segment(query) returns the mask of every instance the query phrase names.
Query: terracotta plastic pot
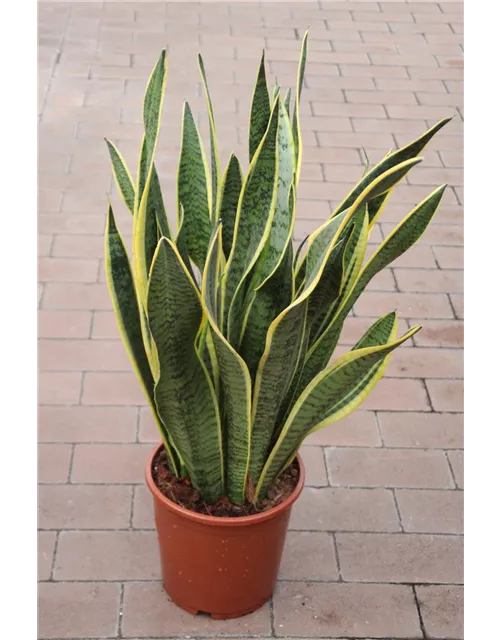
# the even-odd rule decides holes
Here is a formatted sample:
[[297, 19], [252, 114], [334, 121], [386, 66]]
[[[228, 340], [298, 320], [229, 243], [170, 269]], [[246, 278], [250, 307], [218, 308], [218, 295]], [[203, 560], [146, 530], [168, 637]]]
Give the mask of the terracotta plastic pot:
[[299, 496], [304, 486], [304, 469], [301, 457], [297, 456], [299, 467], [299, 480], [292, 494], [279, 505], [267, 511], [253, 515], [233, 518], [202, 515], [179, 506], [167, 498], [160, 492], [153, 479], [152, 472], [153, 462], [161, 448], [161, 443], [153, 452], [146, 466], [146, 481], [154, 499], [154, 509], [160, 549], [164, 588], [174, 603], [193, 614], [200, 612], [208, 613], [215, 619], [224, 619], [242, 616], [260, 608], [271, 596], [276, 582], [292, 506]]

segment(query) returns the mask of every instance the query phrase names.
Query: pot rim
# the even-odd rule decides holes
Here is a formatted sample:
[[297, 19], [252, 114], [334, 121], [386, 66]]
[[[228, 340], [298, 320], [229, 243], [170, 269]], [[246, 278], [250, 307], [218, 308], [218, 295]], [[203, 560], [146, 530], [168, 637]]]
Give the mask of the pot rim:
[[280, 513], [289, 509], [298, 498], [303, 489], [305, 480], [305, 471], [303, 461], [298, 453], [296, 457], [299, 467], [299, 478], [296, 486], [292, 492], [284, 501], [268, 510], [259, 513], [246, 516], [236, 517], [220, 517], [202, 514], [187, 509], [175, 503], [161, 493], [154, 480], [152, 474], [152, 469], [153, 463], [159, 451], [164, 446], [161, 441], [153, 450], [147, 461], [146, 470], [146, 483], [154, 498], [160, 501], [166, 508], [191, 521], [210, 526], [223, 526], [238, 527], [254, 525], [273, 518]]

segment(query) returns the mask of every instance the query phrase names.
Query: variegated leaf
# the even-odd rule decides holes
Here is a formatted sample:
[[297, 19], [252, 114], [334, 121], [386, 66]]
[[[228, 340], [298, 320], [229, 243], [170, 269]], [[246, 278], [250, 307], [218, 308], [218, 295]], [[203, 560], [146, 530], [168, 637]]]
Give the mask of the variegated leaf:
[[291, 88], [287, 89], [284, 100], [284, 104], [286, 111], [290, 118], [290, 108], [291, 92]]
[[177, 474], [178, 470], [175, 459], [168, 441], [168, 432], [158, 417], [154, 401], [154, 382], [144, 344], [141, 326], [140, 310], [136, 294], [132, 271], [126, 249], [116, 224], [111, 205], [109, 205], [108, 215], [105, 233], [105, 264], [108, 288], [121, 337], [130, 359], [132, 365], [150, 406], [170, 461], [172, 471]]
[[158, 349], [160, 368], [160, 375], [155, 386], [154, 396], [159, 415], [163, 423], [168, 425], [170, 435], [183, 460], [193, 485], [204, 499], [213, 502], [224, 494], [224, 476], [221, 426], [216, 395], [207, 371], [195, 348], [195, 339], [199, 331], [203, 313], [199, 294], [175, 246], [169, 239], [161, 238], [153, 260], [148, 291], [148, 315], [151, 332]]
[[445, 118], [432, 127], [426, 132], [409, 144], [385, 157], [381, 162], [376, 165], [369, 171], [349, 194], [338, 206], [332, 215], [334, 216], [353, 204], [358, 197], [369, 185], [373, 181], [393, 167], [418, 156], [435, 134], [449, 122], [452, 118]]
[[222, 178], [220, 208], [219, 217], [222, 223], [222, 236], [223, 248], [225, 256], [229, 256], [232, 248], [236, 215], [243, 182], [243, 176], [239, 161], [232, 153], [231, 155], [226, 170]]
[[202, 298], [204, 311], [210, 323], [213, 341], [221, 378], [226, 418], [225, 433], [226, 467], [226, 490], [229, 498], [234, 504], [244, 503], [247, 484], [250, 455], [250, 441], [251, 381], [247, 366], [241, 356], [236, 352], [223, 335], [217, 321], [217, 286], [219, 279], [218, 266], [220, 262], [219, 258], [222, 253], [221, 229], [219, 225], [210, 243], [202, 281]]
[[[160, 210], [161, 193], [153, 162], [158, 140], [163, 102], [167, 79], [167, 61], [165, 49], [163, 50], [150, 76], [144, 97], [143, 116], [145, 131], [141, 148], [134, 207], [133, 247], [134, 251], [134, 274], [141, 306], [146, 309], [146, 294], [152, 246], [156, 246], [157, 236], [156, 212]], [[146, 330], [143, 322], [143, 333]]]
[[316, 376], [301, 394], [286, 421], [264, 467], [256, 489], [257, 500], [263, 497], [279, 472], [297, 449], [306, 434], [323, 423], [330, 422], [334, 416], [336, 420], [349, 414], [367, 395], [366, 389], [370, 381], [369, 376], [374, 366], [384, 359], [398, 346], [415, 334], [421, 328], [417, 325], [399, 339], [383, 345], [358, 349], [340, 357], [336, 362]]
[[302, 156], [302, 141], [300, 129], [300, 117], [299, 113], [300, 107], [300, 100], [302, 92], [307, 55], [308, 41], [308, 32], [307, 30], [303, 38], [299, 62], [297, 79], [295, 105], [292, 124], [296, 161], [296, 183], [298, 183], [300, 172]]
[[113, 143], [105, 137], [105, 139], [109, 152], [112, 165], [112, 170], [116, 185], [124, 202], [133, 216], [134, 213], [135, 189], [132, 177], [123, 157]]
[[265, 347], [256, 375], [252, 405], [252, 444], [251, 467], [254, 483], [260, 473], [273, 433], [275, 423], [291, 382], [292, 382], [300, 362], [303, 342], [307, 334], [306, 320], [308, 299], [321, 279], [323, 270], [336, 243], [337, 233], [341, 223], [339, 219], [333, 219], [324, 224], [313, 240], [303, 293], [289, 306], [279, 314], [271, 324], [267, 333]]
[[410, 248], [421, 236], [429, 224], [437, 209], [444, 193], [445, 185], [434, 191], [411, 212], [391, 233], [384, 241], [363, 268], [353, 286], [333, 318], [311, 348], [307, 357], [303, 375], [302, 388], [327, 364], [337, 344], [344, 321], [356, 301], [374, 276]]
[[251, 107], [249, 133], [249, 161], [251, 162], [268, 127], [269, 120], [271, 111], [270, 107], [265, 68], [265, 53], [263, 51], [254, 90]]
[[227, 335], [230, 343], [236, 345], [239, 339], [242, 324], [245, 280], [258, 259], [265, 245], [270, 232], [277, 194], [277, 165], [276, 138], [278, 125], [279, 97], [274, 105], [268, 128], [251, 164], [247, 177], [243, 186], [236, 215], [234, 240], [224, 276], [223, 301], [224, 318], [227, 318]]
[[277, 171], [276, 200], [269, 235], [263, 250], [255, 265], [250, 284], [251, 291], [259, 288], [273, 273], [279, 264], [292, 236], [295, 217], [295, 203], [296, 199], [294, 185], [295, 159], [293, 136], [290, 120], [281, 99], [278, 103], [279, 114], [276, 143], [277, 161]]
[[201, 55], [198, 53], [198, 62], [204, 88], [207, 104], [210, 128], [211, 163], [212, 206], [212, 219], [215, 220], [216, 218], [218, 195], [218, 187], [220, 179], [220, 166], [218, 149], [214, 114], [205, 71], [204, 63]]
[[254, 379], [259, 361], [264, 351], [267, 331], [273, 320], [292, 302], [293, 292], [292, 249], [290, 240], [289, 246], [276, 270], [257, 291], [253, 291], [247, 307], [246, 317], [244, 321], [244, 331], [239, 351], [248, 366], [252, 379]]
[[183, 112], [182, 136], [177, 182], [178, 222], [180, 214], [180, 204], [184, 210], [184, 222], [186, 237], [186, 242], [190, 257], [201, 270], [204, 264], [211, 233], [212, 224], [208, 165], [204, 153], [201, 139], [189, 105], [185, 102]]

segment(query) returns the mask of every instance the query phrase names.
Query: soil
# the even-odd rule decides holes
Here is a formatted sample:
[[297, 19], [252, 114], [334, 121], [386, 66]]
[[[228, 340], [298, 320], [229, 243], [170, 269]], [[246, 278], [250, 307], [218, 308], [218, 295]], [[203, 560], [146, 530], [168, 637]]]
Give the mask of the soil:
[[239, 517], [253, 515], [270, 509], [280, 504], [292, 493], [298, 483], [299, 475], [299, 468], [296, 460], [281, 474], [269, 490], [265, 499], [255, 505], [248, 501], [240, 505], [233, 504], [226, 496], [211, 504], [206, 502], [192, 486], [189, 478], [175, 476], [169, 471], [166, 453], [162, 450], [155, 459], [153, 463], [153, 478], [157, 486], [163, 495], [175, 503], [187, 509], [201, 514], [219, 517]]

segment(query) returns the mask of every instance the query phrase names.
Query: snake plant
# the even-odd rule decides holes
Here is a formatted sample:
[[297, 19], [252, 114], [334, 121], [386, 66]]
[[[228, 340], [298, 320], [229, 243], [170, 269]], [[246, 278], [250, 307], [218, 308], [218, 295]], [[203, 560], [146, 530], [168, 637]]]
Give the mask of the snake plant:
[[167, 75], [167, 55], [163, 51], [149, 79], [144, 98], [144, 130], [137, 177], [134, 181], [119, 150], [107, 139], [116, 185], [133, 218], [133, 256], [130, 260], [109, 205], [105, 239], [107, 281], [122, 338], [159, 429], [172, 473], [187, 476], [205, 501], [212, 502], [225, 495], [235, 504], [263, 499], [277, 476], [292, 462], [306, 436], [345, 417], [362, 403], [382, 376], [392, 351], [420, 330], [418, 325], [397, 338], [397, 318], [392, 311], [375, 322], [349, 352], [330, 362], [346, 318], [370, 280], [417, 241], [433, 218], [446, 185], [434, 190], [397, 225], [367, 261], [364, 256], [372, 229], [397, 184], [422, 160], [417, 156], [449, 119], [442, 120], [410, 144], [385, 156], [377, 165], [367, 169], [360, 181], [320, 227], [296, 250], [292, 241], [302, 152], [299, 109], [307, 50], [307, 32], [300, 53], [294, 108], [291, 112], [290, 89], [283, 98], [279, 86], [268, 92], [263, 54], [254, 90], [250, 113], [248, 170], [244, 172], [238, 159], [232, 154], [224, 170], [220, 166], [215, 119], [202, 57], [198, 60], [207, 103], [210, 132], [210, 168], [190, 105], [184, 104], [177, 181], [177, 234], [171, 231], [154, 162]]

